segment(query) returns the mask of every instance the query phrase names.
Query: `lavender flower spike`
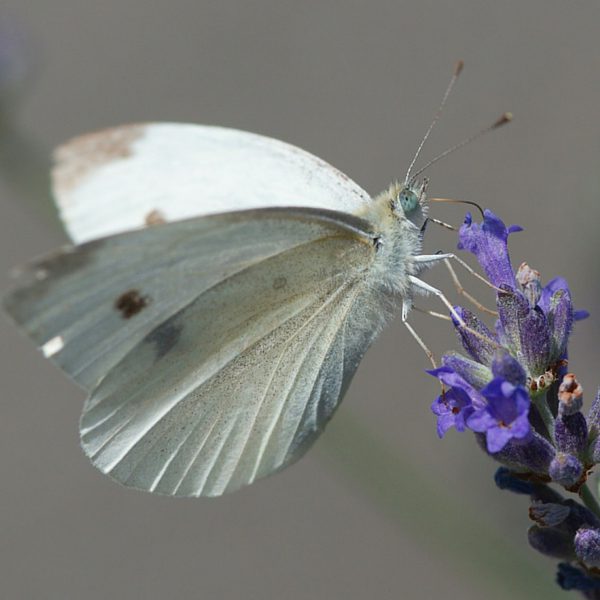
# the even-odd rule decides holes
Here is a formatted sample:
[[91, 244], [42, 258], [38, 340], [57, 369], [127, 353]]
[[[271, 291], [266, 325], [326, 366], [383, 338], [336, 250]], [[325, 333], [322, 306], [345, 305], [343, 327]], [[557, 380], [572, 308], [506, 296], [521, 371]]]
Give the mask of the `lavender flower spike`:
[[[469, 213], [459, 232], [458, 248], [473, 252], [497, 291], [496, 300], [497, 318], [493, 332], [473, 313], [461, 307], [454, 308], [469, 328], [460, 327], [454, 319], [454, 325], [466, 354], [445, 353], [442, 367], [429, 372], [450, 388], [433, 403], [432, 410], [437, 416], [437, 431], [441, 438], [451, 426], [459, 431], [472, 430], [478, 444], [491, 458], [502, 464], [494, 478], [499, 488], [531, 496], [530, 517], [536, 522], [528, 531], [529, 544], [539, 552], [564, 561], [559, 566], [557, 582], [563, 589], [579, 590], [589, 600], [600, 600], [600, 504], [589, 489], [588, 478], [594, 466], [600, 465], [600, 390], [586, 418], [582, 412], [583, 391], [575, 376], [567, 371], [568, 342], [575, 321], [587, 316], [587, 312], [574, 310], [566, 279], [556, 277], [543, 286], [540, 273], [525, 263], [513, 274], [507, 244], [509, 235], [521, 227], [508, 227], [491, 211], [485, 210], [482, 224], [474, 223]], [[566, 499], [548, 484], [558, 485], [580, 496], [580, 502]]]

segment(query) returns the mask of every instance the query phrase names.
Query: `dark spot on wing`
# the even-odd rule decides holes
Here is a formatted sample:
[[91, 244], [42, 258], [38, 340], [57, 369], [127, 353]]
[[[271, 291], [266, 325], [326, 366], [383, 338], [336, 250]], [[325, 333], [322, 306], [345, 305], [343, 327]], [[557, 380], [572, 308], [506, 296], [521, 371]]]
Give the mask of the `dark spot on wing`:
[[283, 288], [287, 285], [287, 281], [286, 277], [282, 276], [281, 276], [274, 278], [273, 285], [273, 289], [278, 290]]
[[124, 293], [116, 299], [114, 305], [115, 309], [119, 311], [124, 319], [129, 319], [143, 310], [149, 303], [149, 298], [146, 296], [142, 296], [138, 290], [133, 289]]
[[158, 327], [147, 336], [145, 341], [155, 345], [156, 353], [157, 354], [156, 358], [159, 359], [166, 355], [177, 343], [183, 330], [183, 325], [170, 320], [165, 322]]

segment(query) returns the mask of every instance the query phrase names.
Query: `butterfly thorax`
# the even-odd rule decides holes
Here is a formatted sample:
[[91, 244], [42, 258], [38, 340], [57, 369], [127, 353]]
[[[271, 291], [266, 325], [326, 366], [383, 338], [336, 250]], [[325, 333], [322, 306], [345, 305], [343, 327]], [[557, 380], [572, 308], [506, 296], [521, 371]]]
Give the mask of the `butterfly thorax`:
[[[421, 253], [423, 229], [427, 216], [427, 208], [424, 193], [419, 189], [409, 188], [402, 183], [394, 182], [389, 188], [378, 195], [359, 215], [373, 224], [378, 237], [377, 254], [372, 272], [372, 286], [399, 298], [407, 296], [410, 292], [409, 275], [418, 275], [418, 269], [412, 258]], [[413, 206], [407, 206], [402, 201], [402, 193], [406, 192], [419, 193], [419, 201]]]

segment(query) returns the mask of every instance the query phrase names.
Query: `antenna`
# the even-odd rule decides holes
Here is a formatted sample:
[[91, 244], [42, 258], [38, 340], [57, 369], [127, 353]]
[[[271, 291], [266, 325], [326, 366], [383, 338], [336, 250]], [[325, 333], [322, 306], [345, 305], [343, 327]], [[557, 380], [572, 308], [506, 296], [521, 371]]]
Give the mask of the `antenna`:
[[408, 168], [405, 179], [405, 184], [409, 183], [411, 172], [419, 156], [424, 145], [440, 117], [446, 102], [464, 66], [464, 61], [460, 60], [456, 64], [453, 74], [447, 87], [440, 104], [429, 127], [424, 136]]
[[419, 175], [432, 165], [453, 152], [461, 148], [488, 133], [510, 122], [513, 117], [511, 112], [505, 112], [491, 125], [486, 127], [473, 135], [466, 138], [457, 144], [449, 148], [428, 162], [415, 173], [410, 180], [410, 181], [405, 182], [411, 186]]

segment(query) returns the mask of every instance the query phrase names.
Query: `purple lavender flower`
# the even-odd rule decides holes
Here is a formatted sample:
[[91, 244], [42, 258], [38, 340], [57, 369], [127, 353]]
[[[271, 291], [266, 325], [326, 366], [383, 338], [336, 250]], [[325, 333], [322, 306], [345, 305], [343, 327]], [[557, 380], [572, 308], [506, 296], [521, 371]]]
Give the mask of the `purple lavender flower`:
[[437, 431], [440, 438], [453, 426], [460, 432], [465, 431], [466, 419], [474, 411], [474, 404], [479, 407], [484, 405], [485, 401], [474, 387], [448, 366], [444, 366], [428, 372], [438, 378], [441, 382], [450, 387], [450, 390], [441, 394], [431, 407], [432, 411], [437, 415]]
[[522, 386], [515, 386], [503, 378], [497, 377], [492, 380], [481, 392], [487, 401], [485, 405], [467, 417], [467, 426], [474, 431], [486, 434], [487, 450], [493, 453], [502, 450], [511, 439], [522, 440], [530, 434], [531, 429], [528, 417], [530, 402], [528, 394]]
[[507, 244], [509, 234], [522, 230], [520, 226], [514, 225], [507, 228], [501, 220], [490, 210], [484, 210], [484, 220], [482, 224], [473, 223], [471, 214], [467, 213], [464, 223], [460, 228], [458, 248], [467, 250], [475, 254], [478, 260], [491, 282], [497, 286], [504, 284], [515, 287], [515, 278], [509, 258]]
[[492, 361], [491, 368], [494, 377], [502, 378], [515, 385], [525, 386], [527, 379], [526, 372], [519, 362], [506, 350], [501, 350], [496, 352]]

